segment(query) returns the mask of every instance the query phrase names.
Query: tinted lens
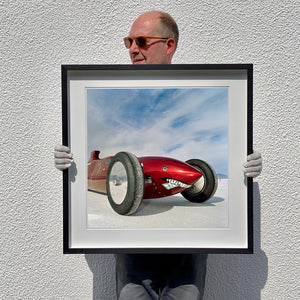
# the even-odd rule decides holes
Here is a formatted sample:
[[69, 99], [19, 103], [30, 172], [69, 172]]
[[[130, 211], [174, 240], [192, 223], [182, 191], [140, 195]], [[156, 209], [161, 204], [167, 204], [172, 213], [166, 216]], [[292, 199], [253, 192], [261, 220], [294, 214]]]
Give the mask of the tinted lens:
[[133, 38], [127, 37], [125, 38], [124, 39], [125, 47], [128, 48], [130, 48], [132, 44], [133, 40], [131, 39]]
[[145, 37], [138, 37], [137, 36], [136, 41], [137, 46], [141, 47], [145, 47], [146, 45], [147, 40], [146, 39]]

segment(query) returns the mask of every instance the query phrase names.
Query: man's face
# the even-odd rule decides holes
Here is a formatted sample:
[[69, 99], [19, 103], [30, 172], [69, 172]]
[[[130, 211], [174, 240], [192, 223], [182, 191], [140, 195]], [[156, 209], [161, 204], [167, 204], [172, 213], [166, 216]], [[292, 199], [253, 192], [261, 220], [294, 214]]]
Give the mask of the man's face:
[[[130, 57], [133, 64], [167, 64], [171, 63], [171, 57], [169, 48], [168, 43], [169, 40], [165, 40], [151, 39], [149, 44], [142, 48], [139, 47], [134, 40], [129, 50]], [[164, 37], [158, 31], [160, 20], [157, 16], [149, 15], [141, 15], [133, 24], [130, 31], [129, 36], [133, 38], [140, 36]]]

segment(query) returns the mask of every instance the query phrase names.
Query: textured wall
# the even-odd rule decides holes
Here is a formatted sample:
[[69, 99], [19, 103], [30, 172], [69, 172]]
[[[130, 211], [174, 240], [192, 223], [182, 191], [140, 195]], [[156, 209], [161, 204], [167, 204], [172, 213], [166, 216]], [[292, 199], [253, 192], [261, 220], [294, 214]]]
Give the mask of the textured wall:
[[264, 161], [264, 171], [255, 183], [255, 255], [210, 255], [209, 260], [205, 299], [299, 299], [298, 279], [299, 275], [299, 203], [299, 52], [299, 0], [249, 1], [242, 0], [212, 1], [187, 0], [183, 1], [148, 0], [144, 1], [94, 1], [6, 0], [0, 2], [0, 81], [1, 91], [0, 102], [1, 153], [0, 186], [1, 213], [0, 232], [1, 266], [0, 299], [93, 299], [114, 300], [114, 260], [112, 255], [62, 255], [62, 185], [61, 174], [53, 166], [53, 146], [61, 141], [61, 101], [60, 64], [130, 63], [127, 52], [122, 45], [122, 37], [126, 35], [133, 19], [141, 12], [152, 9], [160, 9], [170, 12], [178, 22], [181, 35], [180, 44], [173, 63], [254, 63], [254, 147], [262, 152]]

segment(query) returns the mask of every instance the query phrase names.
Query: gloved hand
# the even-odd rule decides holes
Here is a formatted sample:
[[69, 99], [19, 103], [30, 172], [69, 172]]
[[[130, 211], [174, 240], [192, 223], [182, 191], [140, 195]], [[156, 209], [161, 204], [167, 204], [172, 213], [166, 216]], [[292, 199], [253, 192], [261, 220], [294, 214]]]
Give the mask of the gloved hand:
[[56, 145], [54, 149], [54, 162], [55, 166], [58, 170], [62, 171], [70, 167], [72, 162], [73, 162], [73, 155], [70, 150], [67, 146], [60, 145]]
[[247, 162], [242, 166], [244, 166], [244, 170], [245, 176], [254, 178], [255, 177], [259, 176], [262, 170], [262, 160], [261, 153], [256, 151], [255, 152], [247, 156]]

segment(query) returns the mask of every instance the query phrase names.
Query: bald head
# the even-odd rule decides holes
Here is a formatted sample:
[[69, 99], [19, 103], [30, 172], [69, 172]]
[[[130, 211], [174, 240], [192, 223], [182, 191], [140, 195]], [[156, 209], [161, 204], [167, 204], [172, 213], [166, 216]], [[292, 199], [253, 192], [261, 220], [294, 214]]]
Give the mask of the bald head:
[[[174, 53], [176, 49], [179, 35], [177, 25], [173, 18], [168, 14], [160, 11], [149, 11], [139, 16], [133, 23], [129, 35], [129, 37], [133, 38], [133, 42], [129, 49], [130, 58], [134, 64], [142, 63], [147, 64], [170, 64]], [[147, 39], [147, 45], [143, 47], [139, 47], [135, 42], [134, 38], [139, 37], [139, 36], [154, 37], [159, 37], [165, 39]]]
[[175, 47], [177, 47], [179, 36], [179, 32], [178, 27], [174, 19], [167, 13], [160, 11], [149, 11], [142, 14], [137, 18], [135, 22], [139, 20], [146, 22], [149, 21], [153, 20], [153, 22], [157, 22], [157, 29], [158, 31], [162, 36], [169, 37], [173, 38], [175, 41]]

